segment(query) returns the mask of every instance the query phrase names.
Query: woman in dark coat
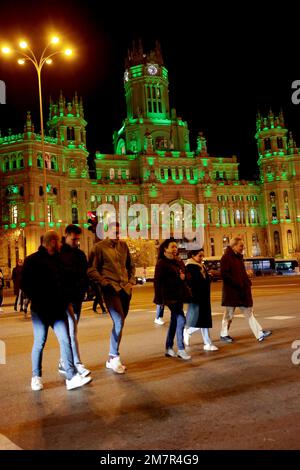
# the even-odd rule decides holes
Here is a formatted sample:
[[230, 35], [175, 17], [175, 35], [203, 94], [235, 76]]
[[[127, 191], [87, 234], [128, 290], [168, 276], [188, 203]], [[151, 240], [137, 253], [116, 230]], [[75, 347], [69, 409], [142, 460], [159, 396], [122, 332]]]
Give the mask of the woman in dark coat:
[[[154, 303], [167, 306], [171, 312], [171, 319], [166, 340], [166, 351], [165, 355], [169, 357], [179, 357], [185, 360], [192, 358], [186, 353], [183, 340], [183, 333], [185, 322], [185, 317], [183, 309], [183, 303], [186, 299], [188, 287], [185, 283], [185, 268], [184, 264], [177, 256], [177, 245], [175, 241], [171, 239], [167, 239], [160, 245], [157, 264], [156, 265], [154, 279], [154, 286], [155, 292]], [[175, 334], [176, 334], [178, 350], [177, 355], [173, 348]]]
[[190, 345], [190, 335], [196, 331], [201, 330], [204, 343], [204, 350], [209, 351], [215, 351], [219, 349], [213, 344], [209, 334], [209, 330], [212, 326], [211, 304], [210, 293], [210, 276], [203, 262], [204, 254], [204, 249], [194, 250], [189, 252], [189, 259], [186, 264], [186, 279], [192, 293], [192, 300], [188, 307], [186, 326], [184, 330], [184, 341], [186, 345]]

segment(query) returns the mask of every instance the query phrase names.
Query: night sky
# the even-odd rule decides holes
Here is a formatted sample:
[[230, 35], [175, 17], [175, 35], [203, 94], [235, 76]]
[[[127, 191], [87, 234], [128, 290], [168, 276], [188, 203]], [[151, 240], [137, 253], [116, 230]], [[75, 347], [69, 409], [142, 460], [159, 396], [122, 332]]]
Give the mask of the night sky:
[[[57, 99], [61, 88], [68, 101], [72, 100], [75, 90], [83, 97], [87, 127], [87, 148], [92, 155], [97, 149], [104, 153], [113, 153], [112, 133], [120, 128], [126, 115], [123, 79], [125, 57], [134, 40], [141, 38], [146, 52], [155, 47], [155, 40], [160, 40], [165, 64], [169, 72], [170, 92], [170, 104], [188, 124], [190, 131], [191, 150], [195, 150], [197, 133], [204, 130], [210, 155], [221, 157], [237, 155], [240, 163], [240, 177], [247, 179], [256, 179], [258, 172], [256, 164], [255, 123], [257, 110], [267, 114], [271, 106], [276, 115], [283, 108], [287, 125], [300, 145], [300, 107], [291, 103], [291, 83], [299, 77], [298, 26], [296, 16], [288, 12], [288, 28], [283, 26], [286, 22], [284, 11], [276, 10], [258, 14], [255, 9], [239, 10], [227, 4], [221, 7], [214, 4], [209, 8], [200, 3], [185, 1], [181, 9], [172, 2], [115, 2], [107, 3], [87, 1], [83, 2], [54, 0], [43, 6], [30, 1], [13, 2], [11, 7], [2, 3], [0, 10], [0, 40], [7, 39], [11, 41], [21, 37], [31, 42], [35, 51], [46, 42], [47, 33], [50, 29], [65, 36], [65, 44], [72, 44], [77, 52], [77, 57], [67, 62], [59, 56], [53, 65], [43, 69], [43, 91], [45, 121], [48, 116], [49, 95]], [[36, 129], [39, 130], [38, 102], [36, 73], [30, 64], [20, 67], [14, 60], [0, 57], [0, 79], [5, 81], [7, 92], [7, 105], [0, 105], [0, 127], [4, 136], [10, 127], [13, 133], [22, 132], [27, 110], [31, 110]]]

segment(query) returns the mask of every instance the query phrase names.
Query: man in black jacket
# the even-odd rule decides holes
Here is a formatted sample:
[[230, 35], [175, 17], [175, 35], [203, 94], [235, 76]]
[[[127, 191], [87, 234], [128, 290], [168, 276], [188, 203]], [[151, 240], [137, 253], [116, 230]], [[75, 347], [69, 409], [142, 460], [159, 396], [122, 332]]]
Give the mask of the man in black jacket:
[[25, 294], [31, 301], [31, 316], [33, 325], [34, 341], [32, 352], [32, 367], [33, 371], [32, 375], [31, 386], [32, 390], [37, 391], [43, 389], [42, 376], [42, 359], [43, 351], [47, 338], [49, 326], [52, 327], [59, 341], [61, 354], [66, 368], [66, 388], [69, 390], [82, 386], [91, 381], [91, 377], [83, 377], [77, 373], [74, 364], [69, 333], [67, 325], [67, 316], [66, 312], [70, 301], [66, 281], [66, 276], [62, 262], [59, 253], [59, 235], [52, 230], [45, 233], [43, 240], [43, 245], [39, 247], [38, 251], [25, 259], [22, 275], [21, 284], [21, 288]]
[[[71, 224], [66, 227], [64, 241], [61, 248], [60, 254], [66, 275], [68, 293], [71, 301], [71, 305], [67, 311], [72, 350], [75, 367], [78, 373], [84, 377], [90, 374], [90, 370], [83, 365], [80, 356], [77, 335], [77, 325], [80, 318], [82, 303], [83, 299], [88, 287], [87, 266], [87, 261], [85, 253], [79, 249], [80, 237], [82, 231], [80, 227]], [[62, 357], [57, 368], [62, 375], [66, 375], [65, 367]]]
[[264, 331], [256, 319], [253, 313], [253, 303], [251, 289], [251, 281], [248, 276], [244, 265], [243, 258], [244, 243], [241, 237], [235, 237], [230, 241], [230, 245], [226, 250], [221, 259], [221, 273], [223, 281], [222, 300], [222, 304], [226, 309], [223, 317], [220, 338], [223, 341], [230, 343], [234, 340], [228, 333], [228, 331], [233, 319], [235, 309], [238, 307], [245, 316], [254, 335], [259, 342], [271, 334], [270, 330]]

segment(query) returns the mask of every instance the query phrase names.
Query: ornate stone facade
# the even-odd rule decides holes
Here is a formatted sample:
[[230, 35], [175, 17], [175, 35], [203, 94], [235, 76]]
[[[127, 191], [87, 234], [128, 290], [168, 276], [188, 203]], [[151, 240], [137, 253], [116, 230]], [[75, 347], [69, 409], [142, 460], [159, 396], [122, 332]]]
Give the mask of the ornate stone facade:
[[45, 154], [43, 159], [40, 135], [35, 133], [34, 126], [28, 113], [23, 133], [0, 137], [0, 226], [1, 233], [0, 264], [8, 273], [18, 258], [36, 251], [45, 228], [45, 209], [44, 190], [47, 186], [48, 225], [62, 233], [66, 225], [72, 222], [83, 227], [82, 247], [88, 254], [94, 241], [93, 236], [87, 229], [87, 213], [103, 202], [117, 206], [120, 196], [126, 196], [128, 205], [141, 202], [149, 208], [151, 204], [174, 203], [205, 204], [205, 250], [208, 256], [220, 256], [232, 235], [241, 235], [245, 241], [247, 256], [266, 256], [293, 257], [299, 249], [300, 197], [300, 153], [291, 135], [285, 127], [282, 112], [276, 118], [271, 111], [267, 117], [258, 116], [256, 136], [259, 156], [260, 181], [239, 181], [237, 158], [210, 157], [205, 136], [199, 132], [195, 150], [191, 150], [187, 122], [177, 115], [175, 108], [170, 110], [168, 72], [163, 63], [160, 45], [147, 55], [140, 44], [129, 51], [125, 66], [124, 81], [127, 115], [120, 130], [114, 133], [114, 154], [95, 153], [95, 179], [90, 179], [87, 163], [86, 135], [83, 105], [76, 94], [71, 102], [67, 102], [61, 92], [58, 102], [51, 102], [45, 142]]

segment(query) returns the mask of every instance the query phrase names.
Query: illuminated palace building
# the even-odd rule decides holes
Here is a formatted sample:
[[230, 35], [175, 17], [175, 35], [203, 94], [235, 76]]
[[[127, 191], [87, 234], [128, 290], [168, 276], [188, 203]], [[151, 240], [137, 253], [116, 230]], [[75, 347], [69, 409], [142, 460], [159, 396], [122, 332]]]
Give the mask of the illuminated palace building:
[[[95, 153], [95, 178], [91, 179], [87, 165], [86, 132], [83, 104], [76, 94], [71, 102], [67, 102], [61, 93], [58, 102], [51, 102], [43, 155], [40, 135], [36, 133], [29, 112], [22, 133], [0, 137], [0, 218], [1, 230], [0, 267], [9, 270], [19, 257], [23, 258], [37, 249], [41, 236], [45, 230], [45, 209], [47, 205], [47, 225], [62, 234], [66, 224], [75, 223], [83, 228], [82, 247], [88, 255], [94, 242], [94, 236], [87, 228], [88, 211], [96, 210], [99, 204], [108, 203], [118, 206], [120, 195], [125, 196], [128, 204], [141, 203], [150, 208], [151, 204], [204, 204], [205, 241], [204, 246], [207, 256], [220, 256], [232, 236], [241, 235], [245, 242], [245, 255], [250, 256], [274, 256], [292, 258], [300, 249], [300, 155], [295, 143], [285, 126], [282, 113], [276, 118], [271, 111], [267, 117], [258, 116], [256, 137], [259, 157], [260, 181], [239, 181], [237, 158], [210, 157], [204, 135], [199, 133], [195, 149], [191, 151], [188, 124], [169, 107], [168, 72], [164, 65], [159, 44], [147, 55], [139, 45], [129, 52], [125, 68], [124, 81], [127, 115], [120, 130], [114, 133], [114, 154]], [[48, 196], [45, 203], [45, 188]]]

